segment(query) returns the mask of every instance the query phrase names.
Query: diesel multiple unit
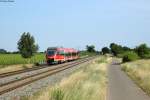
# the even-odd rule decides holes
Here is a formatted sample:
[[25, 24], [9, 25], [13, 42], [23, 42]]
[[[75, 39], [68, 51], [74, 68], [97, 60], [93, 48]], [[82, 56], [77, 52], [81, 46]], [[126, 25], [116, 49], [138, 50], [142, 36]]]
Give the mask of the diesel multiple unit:
[[46, 58], [47, 64], [60, 63], [68, 61], [75, 60], [79, 58], [79, 52], [76, 50], [72, 48], [63, 48], [53, 47], [49, 47], [46, 52]]

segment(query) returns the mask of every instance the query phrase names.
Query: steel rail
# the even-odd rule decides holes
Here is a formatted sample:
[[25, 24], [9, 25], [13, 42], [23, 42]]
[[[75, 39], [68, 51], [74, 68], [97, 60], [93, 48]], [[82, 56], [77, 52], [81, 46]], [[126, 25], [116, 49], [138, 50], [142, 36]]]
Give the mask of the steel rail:
[[[40, 65], [39, 67], [35, 67], [24, 69], [19, 70], [15, 71], [12, 71], [4, 73], [0, 73], [0, 78], [8, 77], [14, 75], [27, 72], [36, 70], [43, 69], [49, 67], [53, 67], [58, 65], [50, 65], [44, 66], [46, 65]], [[84, 59], [89, 58], [87, 57], [85, 58], [80, 58], [77, 60], [75, 61], [81, 60], [79, 59]]]
[[[60, 66], [60, 65], [55, 67], [51, 67], [51, 68], [45, 71], [42, 71], [38, 73], [31, 75], [22, 77], [22, 78], [14, 80], [4, 83], [0, 84], [0, 88], [1, 87], [8, 84], [13, 83], [17, 81], [18, 81], [32, 77], [37, 76], [37, 75], [45, 73], [51, 71], [61, 68], [67, 66], [78, 63], [76, 62], [71, 62], [73, 63], [68, 63], [70, 64]], [[80, 61], [80, 60], [77, 62], [81, 62], [87, 59], [87, 58]]]
[[20, 87], [24, 86], [33, 82], [41, 79], [46, 77], [57, 73], [70, 68], [78, 65], [89, 61], [90, 60], [94, 58], [95, 57], [89, 57], [91, 58], [87, 58], [77, 62], [70, 64], [68, 64], [68, 65], [53, 69], [54, 70], [50, 70], [45, 72], [39, 73], [35, 75], [31, 75], [30, 77], [24, 78], [17, 80], [16, 80], [12, 82], [11, 82], [1, 85], [0, 90], [0, 95], [1, 95], [8, 92]]

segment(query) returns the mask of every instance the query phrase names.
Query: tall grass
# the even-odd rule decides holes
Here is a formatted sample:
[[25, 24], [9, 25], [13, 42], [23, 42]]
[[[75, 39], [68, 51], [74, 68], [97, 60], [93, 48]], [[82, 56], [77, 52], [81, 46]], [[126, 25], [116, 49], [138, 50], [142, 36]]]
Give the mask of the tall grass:
[[80, 51], [79, 56], [82, 57], [89, 56], [93, 56], [97, 54], [93, 52], [92, 53], [85, 51]]
[[122, 70], [124, 70], [137, 84], [138, 85], [148, 94], [150, 95], [150, 60], [137, 60], [139, 61], [129, 62], [131, 63], [126, 63], [122, 65]]
[[49, 99], [54, 100], [63, 100], [64, 96], [64, 94], [62, 90], [60, 89], [54, 89], [52, 93], [51, 94], [51, 98]]
[[29, 59], [22, 58], [20, 54], [0, 54], [0, 65], [5, 65], [20, 64], [28, 64], [38, 62], [45, 60], [45, 55], [43, 54], [34, 54], [36, 55], [31, 58], [27, 58]]
[[86, 66], [81, 66], [81, 68], [76, 71], [71, 75], [68, 77], [64, 78], [61, 82], [56, 85], [55, 86], [46, 88], [47, 89], [43, 91], [37, 95], [27, 98], [30, 100], [106, 100], [107, 81], [107, 74], [106, 76], [107, 64], [105, 63], [100, 63], [99, 60], [100, 58], [94, 61], [90, 64]]

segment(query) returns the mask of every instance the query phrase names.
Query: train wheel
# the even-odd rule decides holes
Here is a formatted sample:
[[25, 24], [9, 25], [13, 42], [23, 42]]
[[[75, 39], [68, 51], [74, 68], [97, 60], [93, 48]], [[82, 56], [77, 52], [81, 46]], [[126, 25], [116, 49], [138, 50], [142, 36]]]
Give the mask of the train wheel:
[[58, 61], [58, 64], [61, 64], [61, 61]]

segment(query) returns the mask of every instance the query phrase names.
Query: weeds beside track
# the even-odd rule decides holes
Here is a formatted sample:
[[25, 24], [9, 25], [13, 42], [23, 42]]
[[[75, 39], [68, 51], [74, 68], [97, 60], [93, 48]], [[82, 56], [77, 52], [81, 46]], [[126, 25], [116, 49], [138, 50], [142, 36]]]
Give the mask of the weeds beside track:
[[88, 57], [90, 58], [83, 59], [76, 62], [70, 63], [72, 64], [67, 65], [52, 69], [48, 71], [40, 73], [36, 75], [33, 75], [29, 77], [24, 78], [11, 82], [1, 85], [0, 90], [0, 95], [3, 94], [7, 92], [15, 89], [28, 84], [34, 81], [39, 80], [42, 78], [47, 77], [48, 76], [59, 72], [72, 67], [88, 61], [94, 58], [92, 57]]

